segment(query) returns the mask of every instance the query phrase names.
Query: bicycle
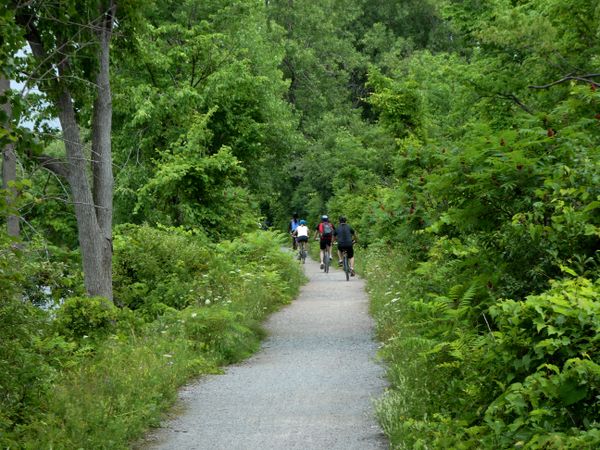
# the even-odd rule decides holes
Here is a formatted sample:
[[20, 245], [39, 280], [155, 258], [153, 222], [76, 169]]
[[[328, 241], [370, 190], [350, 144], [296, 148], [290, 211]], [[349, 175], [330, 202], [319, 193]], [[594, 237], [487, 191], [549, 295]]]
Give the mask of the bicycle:
[[348, 281], [350, 280], [351, 270], [348, 255], [347, 250], [343, 250], [342, 253], [342, 261], [343, 269], [345, 273], [346, 279]]
[[300, 241], [298, 242], [299, 246], [298, 259], [302, 261], [303, 264], [305, 264], [306, 257], [307, 255], [306, 246], [307, 242], [305, 241]]

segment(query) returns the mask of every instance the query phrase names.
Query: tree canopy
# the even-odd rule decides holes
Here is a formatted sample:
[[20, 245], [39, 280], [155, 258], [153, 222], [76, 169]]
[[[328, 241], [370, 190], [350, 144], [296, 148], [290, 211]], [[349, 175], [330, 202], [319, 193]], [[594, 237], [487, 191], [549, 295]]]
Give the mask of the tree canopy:
[[[5, 225], [18, 216], [20, 233], [3, 228], [0, 283], [11, 298], [28, 298], [40, 302], [87, 294], [112, 295], [80, 279], [101, 269], [111, 275], [112, 232], [118, 237], [132, 226], [189, 233], [215, 245], [268, 225], [283, 231], [293, 211], [313, 225], [321, 214], [344, 215], [361, 236], [359, 257], [378, 269], [364, 268], [372, 289], [383, 353], [390, 365], [391, 394], [380, 404], [381, 421], [394, 446], [447, 446], [499, 448], [593, 448], [598, 445], [599, 354], [596, 347], [600, 252], [600, 4], [592, 0], [322, 0], [214, 0], [14, 1], [0, 6], [0, 79], [24, 82], [27, 89], [0, 92], [2, 105], [0, 144], [7, 156], [14, 150], [17, 163], [1, 194], [0, 207]], [[127, 305], [142, 305], [144, 292], [127, 291]], [[86, 260], [86, 246], [102, 248], [100, 259]], [[415, 364], [401, 367], [414, 344]], [[378, 265], [378, 258], [391, 261], [386, 267]]]

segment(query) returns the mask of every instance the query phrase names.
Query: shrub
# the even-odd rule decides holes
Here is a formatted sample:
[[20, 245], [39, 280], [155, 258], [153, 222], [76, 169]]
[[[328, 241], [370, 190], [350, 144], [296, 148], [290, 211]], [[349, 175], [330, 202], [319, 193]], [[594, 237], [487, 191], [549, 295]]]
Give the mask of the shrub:
[[[379, 335], [384, 344], [381, 353], [388, 363], [389, 390], [377, 405], [378, 417], [394, 448], [556, 448], [597, 448], [599, 442], [600, 414], [597, 399], [600, 395], [600, 371], [597, 338], [600, 331], [600, 282], [577, 278], [555, 281], [549, 290], [521, 301], [503, 300], [488, 308], [474, 303], [476, 291], [457, 285], [445, 295], [431, 293], [430, 269], [413, 271], [410, 259], [402, 251], [387, 253], [383, 264], [383, 251], [374, 246], [366, 254], [366, 273]], [[444, 276], [439, 274], [436, 286], [442, 286]], [[444, 277], [450, 282], [452, 271]]]
[[600, 426], [600, 363], [600, 352], [597, 345], [600, 332], [600, 282], [593, 283], [583, 277], [554, 283], [549, 291], [530, 297], [523, 301], [506, 300], [490, 309], [498, 327], [493, 340], [487, 341], [484, 351], [487, 357], [481, 362], [495, 368], [493, 378], [496, 384], [503, 387], [502, 391], [486, 410], [485, 422], [490, 429], [492, 443], [506, 447], [520, 441], [545, 448], [577, 448], [570, 442], [577, 442], [582, 434], [587, 434], [593, 440], [588, 442], [589, 448], [596, 447], [600, 442], [598, 433], [589, 433]]
[[[259, 339], [263, 334], [248, 326], [253, 323], [245, 318], [243, 313], [231, 311], [221, 306], [212, 307], [191, 307], [179, 313], [165, 317], [161, 322], [168, 324], [175, 320], [180, 323], [180, 329], [185, 338], [190, 340], [200, 350], [212, 357], [219, 363], [229, 363], [241, 360], [258, 349]], [[171, 327], [176, 331], [179, 327]]]
[[61, 306], [56, 312], [56, 317], [54, 323], [57, 329], [61, 334], [70, 338], [82, 338], [85, 336], [98, 336], [107, 334], [113, 330], [115, 326], [118, 314], [118, 310], [113, 303], [102, 297], [73, 297], [65, 300]]
[[39, 409], [43, 404], [54, 379], [55, 371], [47, 361], [43, 352], [43, 340], [47, 327], [44, 313], [36, 308], [23, 302], [9, 298], [4, 298], [0, 304], [0, 448], [17, 448], [18, 444], [9, 433], [22, 423], [38, 415]]
[[150, 321], [165, 308], [152, 306], [159, 303], [177, 309], [185, 308], [197, 299], [197, 290], [202, 274], [207, 272], [211, 261], [211, 245], [202, 234], [177, 228], [153, 228], [148, 226], [124, 225], [115, 229], [113, 269], [115, 303], [136, 310], [144, 310]]

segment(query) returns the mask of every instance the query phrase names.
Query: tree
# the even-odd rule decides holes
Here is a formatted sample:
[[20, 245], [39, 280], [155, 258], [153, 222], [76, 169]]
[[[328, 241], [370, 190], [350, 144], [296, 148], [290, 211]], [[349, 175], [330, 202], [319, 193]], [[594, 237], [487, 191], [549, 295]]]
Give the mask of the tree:
[[7, 217], [7, 232], [9, 236], [18, 237], [20, 228], [19, 223], [19, 217], [10, 211], [12, 205], [17, 193], [12, 185], [16, 180], [16, 157], [13, 144], [10, 138], [10, 121], [12, 110], [10, 103], [7, 96], [10, 86], [10, 82], [4, 75], [0, 74], [0, 97], [5, 99], [3, 103], [2, 108], [4, 115], [4, 134], [7, 138], [2, 151], [3, 156], [2, 165], [2, 187], [5, 191], [7, 206], [9, 210]]
[[244, 218], [253, 217], [254, 227], [258, 221], [257, 198], [262, 202], [264, 214], [277, 199], [273, 194], [282, 179], [282, 160], [299, 139], [295, 127], [296, 123], [290, 107], [284, 99], [287, 86], [279, 67], [284, 48], [279, 42], [282, 31], [276, 24], [266, 27], [265, 7], [252, 0], [182, 1], [173, 9], [171, 1], [157, 0], [148, 9], [144, 21], [138, 28], [135, 44], [122, 59], [115, 59], [114, 85], [114, 152], [118, 187], [115, 193], [115, 222], [166, 224], [205, 228], [213, 236], [212, 230], [222, 230], [231, 237], [231, 228], [248, 221]]
[[[112, 219], [113, 183], [111, 145], [112, 100], [109, 76], [110, 44], [116, 19], [117, 4], [115, 0], [90, 0], [85, 2], [75, 1], [61, 2], [59, 6], [43, 1], [22, 3], [13, 1], [16, 23], [20, 26], [33, 54], [33, 63], [30, 67], [29, 80], [34, 80], [45, 95], [59, 118], [65, 150], [65, 158], [57, 158], [39, 154], [33, 156], [42, 166], [68, 181], [77, 220], [80, 249], [82, 257], [85, 287], [90, 296], [103, 296], [112, 300]], [[86, 108], [91, 110], [89, 116], [91, 123], [91, 158], [86, 155], [82, 138], [82, 124], [86, 116]], [[91, 164], [91, 182], [88, 178], [88, 159]]]
[[0, 117], [0, 149], [2, 153], [2, 187], [5, 191], [5, 195], [7, 211], [7, 234], [12, 237], [19, 236], [19, 219], [12, 209], [17, 192], [14, 186], [16, 179], [16, 158], [14, 144], [15, 137], [12, 128], [12, 107], [9, 96], [10, 86], [9, 78], [15, 69], [15, 59], [11, 57], [19, 45], [18, 28], [14, 22], [14, 16], [9, 8], [2, 8], [0, 12], [0, 27], [2, 31], [2, 38], [0, 42], [0, 102], [2, 106]]

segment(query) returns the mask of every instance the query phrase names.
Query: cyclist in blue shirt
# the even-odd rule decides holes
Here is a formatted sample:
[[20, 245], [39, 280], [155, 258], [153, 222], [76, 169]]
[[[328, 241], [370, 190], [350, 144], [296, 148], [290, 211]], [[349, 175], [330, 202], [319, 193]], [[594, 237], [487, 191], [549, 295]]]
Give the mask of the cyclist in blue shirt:
[[295, 251], [297, 248], [297, 242], [296, 238], [293, 233], [294, 233], [299, 224], [298, 213], [294, 212], [290, 221], [288, 225], [288, 232], [292, 237], [292, 246]]

